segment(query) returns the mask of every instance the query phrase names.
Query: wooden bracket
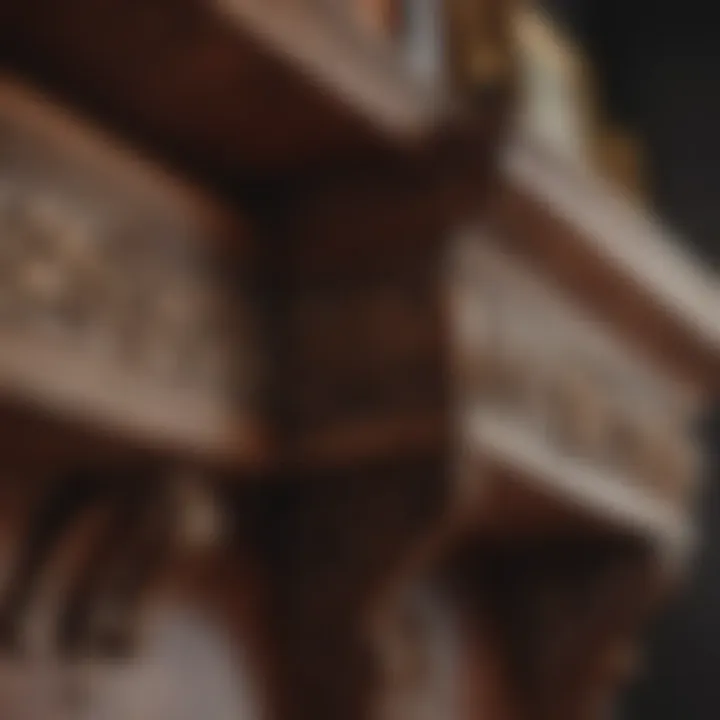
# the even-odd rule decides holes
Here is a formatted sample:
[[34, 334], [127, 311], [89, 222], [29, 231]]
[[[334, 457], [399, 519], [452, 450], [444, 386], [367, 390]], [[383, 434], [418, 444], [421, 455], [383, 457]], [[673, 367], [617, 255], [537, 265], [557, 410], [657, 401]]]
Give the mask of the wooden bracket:
[[373, 718], [376, 698], [381, 686], [384, 663], [377, 643], [379, 631], [386, 628], [404, 591], [421, 570], [420, 558], [432, 555], [430, 548], [443, 521], [448, 502], [448, 484], [442, 461], [428, 456], [427, 460], [388, 464], [314, 477], [296, 489], [285, 524], [288, 529], [278, 580], [279, 616], [284, 627], [283, 638], [290, 702], [284, 718]]
[[599, 720], [621, 685], [638, 670], [636, 640], [649, 617], [663, 585], [658, 558], [651, 549], [634, 540], [565, 538], [546, 542], [538, 541], [492, 548], [485, 543], [466, 548], [453, 569], [464, 604], [474, 615], [484, 616], [499, 637], [499, 645], [505, 652], [493, 660], [504, 663], [505, 705], [493, 717], [541, 720]]
[[53, 603], [55, 637], [43, 651], [58, 652], [64, 656], [126, 656], [133, 650], [138, 614], [144, 594], [157, 578], [181, 542], [197, 543], [218, 530], [207, 526], [213, 519], [198, 514], [202, 507], [194, 497], [190, 514], [182, 496], [190, 484], [170, 473], [153, 468], [124, 468], [65, 474], [49, 481], [31, 510], [25, 536], [20, 540], [2, 603], [2, 640], [7, 651], [24, 652], [36, 597], [47, 590], [49, 578], [55, 594], [63, 599]]

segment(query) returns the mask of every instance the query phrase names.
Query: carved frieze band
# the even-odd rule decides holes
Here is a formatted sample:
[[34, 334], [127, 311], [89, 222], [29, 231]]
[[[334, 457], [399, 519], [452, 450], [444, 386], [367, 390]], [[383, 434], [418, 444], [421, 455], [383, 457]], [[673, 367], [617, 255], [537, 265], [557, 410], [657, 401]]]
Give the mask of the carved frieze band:
[[651, 358], [636, 355], [631, 348], [621, 346], [603, 324], [587, 320], [518, 258], [503, 252], [493, 240], [472, 232], [459, 239], [451, 283], [457, 335], [456, 369], [458, 377], [458, 400], [466, 414], [488, 413], [508, 423], [519, 424], [559, 456], [576, 458], [582, 464], [682, 504], [688, 500], [699, 468], [699, 453], [693, 428], [700, 411], [698, 393], [656, 370]]
[[[72, 395], [71, 386], [92, 406], [92, 387], [104, 396], [97, 404], [120, 416], [146, 416], [156, 425], [171, 425], [169, 418], [190, 425], [193, 406], [207, 428], [230, 424], [235, 413], [242, 418], [255, 404], [257, 381], [248, 269], [231, 245], [242, 245], [242, 231], [232, 214], [95, 135], [93, 130], [70, 120], [50, 104], [39, 108], [20, 92], [0, 86], [0, 329], [4, 350], [0, 355], [0, 383], [43, 395], [36, 377], [40, 372], [51, 391], [57, 373], [63, 399]], [[130, 395], [139, 401], [129, 411]]]

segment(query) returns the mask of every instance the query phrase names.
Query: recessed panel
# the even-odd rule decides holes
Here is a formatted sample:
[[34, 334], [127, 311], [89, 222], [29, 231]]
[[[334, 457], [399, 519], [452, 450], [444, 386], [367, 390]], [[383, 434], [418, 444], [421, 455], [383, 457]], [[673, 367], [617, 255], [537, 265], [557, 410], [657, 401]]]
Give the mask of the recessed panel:
[[1, 86], [0, 101], [0, 381], [3, 391], [58, 412], [149, 430], [167, 440], [186, 438], [205, 445], [250, 414], [256, 383], [251, 368], [254, 349], [247, 292], [248, 268], [229, 247], [244, 241], [239, 222], [213, 202], [183, 186], [35, 96], [15, 87]]
[[458, 400], [469, 433], [488, 450], [494, 447], [510, 465], [516, 461], [526, 474], [568, 476], [568, 490], [587, 475], [596, 495], [606, 485], [633, 489], [673, 505], [686, 503], [698, 468], [698, 453], [693, 434], [701, 400], [696, 390], [665, 374], [650, 358], [617, 338], [611, 327], [590, 316], [519, 257], [505, 252], [501, 244], [478, 230], [469, 232], [458, 241], [452, 278], [453, 307], [456, 321]]

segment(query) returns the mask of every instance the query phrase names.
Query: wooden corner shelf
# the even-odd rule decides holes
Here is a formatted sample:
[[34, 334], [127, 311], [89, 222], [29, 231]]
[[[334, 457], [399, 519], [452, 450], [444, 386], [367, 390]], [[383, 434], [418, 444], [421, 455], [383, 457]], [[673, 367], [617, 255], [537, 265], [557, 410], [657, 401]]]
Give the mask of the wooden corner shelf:
[[323, 3], [288, 0], [253, 0], [128, 2], [120, 0], [98, 4], [91, 1], [50, 2], [34, 1], [3, 8], [0, 36], [5, 62], [94, 114], [187, 166], [237, 178], [252, 172], [257, 176], [366, 160], [369, 154], [392, 154], [416, 147], [437, 132], [454, 114], [454, 104], [442, 87], [422, 82], [410, 72], [397, 50], [381, 36], [363, 31]]
[[[256, 720], [394, 720], [423, 717], [574, 720], [591, 717], [624, 675], [616, 666], [657, 596], [667, 557], [682, 559], [694, 540], [688, 507], [697, 455], [688, 427], [716, 382], [720, 350], [716, 287], [685, 261], [660, 248], [654, 231], [606, 197], [607, 193], [524, 142], [513, 146], [500, 174], [496, 163], [513, 84], [506, 4], [500, 0], [446, 0], [448, 82], [421, 82], [389, 38], [352, 23], [350, 3], [319, 0], [27, 0], [0, 4], [0, 67], [14, 81], [0, 79], [0, 401], [4, 470], [22, 483], [0, 483], [0, 537], [7, 588], [0, 601], [0, 648], [15, 657], [0, 666], [0, 699], [25, 714], [54, 668], [22, 662], [46, 577], [61, 586], [37, 637], [73, 683], [76, 658], [128, 660], [127, 665], [86, 678], [85, 689], [104, 711], [152, 713], [152, 686], [166, 680], [144, 673], [149, 655], [180, 682], [158, 717], [177, 715], [177, 705], [214, 720], [229, 712]], [[221, 680], [250, 694], [215, 709]], [[497, 251], [455, 259], [454, 248], [482, 247]], [[122, 707], [115, 694], [140, 705]]]
[[483, 222], [459, 235], [450, 283], [458, 301], [454, 306], [459, 401], [463, 408], [460, 424], [471, 458], [470, 473], [479, 485], [491, 487], [480, 499], [480, 525], [516, 533], [590, 527], [642, 537], [680, 557], [692, 546], [691, 516], [698, 455], [696, 424], [716, 389], [720, 359], [720, 289], [715, 278], [673, 244], [661, 227], [582, 168], [569, 164], [523, 136], [510, 144]]

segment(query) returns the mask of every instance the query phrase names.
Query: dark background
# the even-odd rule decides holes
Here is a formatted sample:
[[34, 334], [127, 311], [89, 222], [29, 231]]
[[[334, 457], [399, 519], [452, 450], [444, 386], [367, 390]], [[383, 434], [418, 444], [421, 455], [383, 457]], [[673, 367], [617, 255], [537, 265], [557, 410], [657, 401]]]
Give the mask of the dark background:
[[[601, 79], [604, 107], [609, 118], [634, 130], [643, 142], [648, 161], [651, 198], [656, 213], [678, 231], [683, 242], [716, 268], [720, 266], [720, 34], [720, 6], [706, 0], [684, 0], [677, 2], [642, 0], [544, 0], [543, 7], [583, 45]], [[701, 511], [702, 544], [688, 589], [659, 622], [649, 644], [647, 673], [626, 696], [619, 716], [628, 720], [717, 720], [720, 716], [720, 487], [717, 457], [720, 446], [720, 418], [709, 418], [704, 434], [711, 459], [710, 477]]]

